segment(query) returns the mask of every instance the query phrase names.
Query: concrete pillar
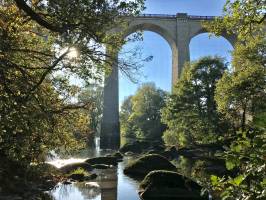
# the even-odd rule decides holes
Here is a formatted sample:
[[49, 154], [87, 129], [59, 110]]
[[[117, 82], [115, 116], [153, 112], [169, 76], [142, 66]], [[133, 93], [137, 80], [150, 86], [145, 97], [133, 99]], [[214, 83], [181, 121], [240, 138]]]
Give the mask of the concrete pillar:
[[[178, 81], [177, 80], [180, 76], [185, 63], [189, 61], [190, 61], [189, 44], [189, 40], [183, 39], [183, 40], [178, 42], [177, 46], [178, 52], [178, 72], [177, 76], [178, 76], [176, 80], [174, 81]], [[175, 85], [175, 82], [174, 83]]]
[[172, 47], [171, 50], [172, 48], [172, 84], [171, 82], [172, 86], [172, 89], [178, 78], [178, 71], [179, 67], [178, 63], [179, 65], [178, 58], [178, 52], [177, 45], [175, 42], [175, 48]]
[[176, 73], [173, 85], [174, 84], [180, 76], [185, 63], [185, 62], [190, 61], [189, 45], [190, 41], [190, 30], [188, 22], [188, 19], [186, 14], [184, 14], [182, 15], [177, 16], [177, 39], [176, 38], [177, 44], [177, 60], [178, 64], [177, 75]]
[[119, 89], [118, 85], [119, 81], [118, 74], [118, 63], [117, 65], [118, 58], [118, 54], [115, 55], [116, 59], [117, 60], [113, 61], [112, 70], [111, 74], [107, 77], [105, 77], [104, 84], [104, 90], [103, 111], [103, 116], [101, 125], [100, 142], [100, 148], [103, 149], [118, 149], [120, 146], [120, 135], [119, 114]]

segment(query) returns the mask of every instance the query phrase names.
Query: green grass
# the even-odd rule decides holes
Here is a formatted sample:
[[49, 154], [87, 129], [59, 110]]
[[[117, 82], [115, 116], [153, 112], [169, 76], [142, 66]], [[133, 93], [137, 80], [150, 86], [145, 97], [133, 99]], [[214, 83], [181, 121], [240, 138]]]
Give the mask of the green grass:
[[78, 168], [74, 170], [69, 173], [69, 175], [74, 174], [84, 174], [82, 175], [87, 176], [91, 175], [91, 174], [82, 168]]

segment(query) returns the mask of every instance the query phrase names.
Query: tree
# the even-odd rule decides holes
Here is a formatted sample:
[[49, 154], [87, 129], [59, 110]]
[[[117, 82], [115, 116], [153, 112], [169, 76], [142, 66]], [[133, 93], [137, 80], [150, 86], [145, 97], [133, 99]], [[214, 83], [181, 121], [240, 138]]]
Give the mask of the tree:
[[124, 136], [128, 136], [132, 137], [133, 136], [138, 139], [154, 139], [161, 140], [162, 133], [165, 129], [165, 124], [161, 123], [160, 110], [165, 104], [164, 102], [166, 95], [166, 93], [160, 89], [157, 89], [153, 83], [144, 83], [138, 90], [135, 95], [128, 97], [123, 103], [121, 107], [120, 118], [121, 128], [121, 132]]
[[83, 102], [85, 104], [89, 103], [91, 106], [87, 109], [84, 110], [85, 116], [86, 114], [89, 118], [89, 123], [88, 125], [91, 132], [89, 135], [87, 135], [88, 144], [92, 144], [93, 142], [94, 137], [100, 133], [100, 128], [103, 111], [103, 87], [100, 86], [96, 84], [85, 88], [81, 91], [78, 98], [79, 102]]
[[[23, 174], [23, 182], [27, 182], [28, 169], [32, 169], [32, 163], [37, 164], [44, 161], [47, 155], [52, 150], [79, 148], [84, 145], [75, 139], [75, 133], [82, 133], [82, 137], [90, 132], [88, 125], [89, 117], [84, 113], [84, 109], [88, 109], [92, 106], [91, 102], [82, 102], [76, 101], [81, 88], [69, 83], [69, 76], [76, 76], [89, 84], [89, 80], [97, 80], [110, 71], [113, 63], [114, 53], [125, 41], [121, 36], [122, 33], [112, 34], [111, 29], [124, 21], [120, 15], [137, 15], [143, 7], [142, 1], [111, 1], [93, 0], [85, 1], [81, 0], [73, 1], [35, 0], [31, 1], [25, 0], [5, 0], [0, 3], [0, 125], [0, 158], [4, 160], [5, 166], [0, 165], [1, 189], [5, 190], [8, 182], [13, 182], [7, 172], [15, 162], [19, 165], [19, 173]], [[103, 45], [108, 45], [109, 54], [107, 56]], [[12, 177], [16, 175], [17, 171], [12, 171]], [[130, 65], [126, 66], [129, 71]], [[57, 74], [65, 74], [60, 76]], [[16, 176], [22, 178], [20, 175]]]
[[255, 1], [248, 1], [238, 0], [233, 2], [227, 1], [224, 11], [224, 18], [218, 19], [206, 27], [218, 35], [225, 30], [230, 34], [233, 33], [237, 35], [237, 43], [233, 53], [232, 72], [227, 72], [217, 84], [217, 90], [215, 96], [219, 111], [224, 114], [231, 123], [234, 124], [235, 130], [229, 133], [233, 139], [227, 150], [223, 155], [226, 161], [228, 169], [238, 168], [239, 172], [235, 177], [226, 177], [220, 178], [213, 176], [212, 181], [215, 189], [222, 191], [221, 196], [225, 199], [265, 199], [265, 179], [266, 181], [265, 156], [266, 150], [265, 145], [266, 141], [265, 136], [266, 97], [265, 64], [265, 1], [261, 0]]
[[223, 135], [228, 126], [225, 121], [223, 121], [222, 117], [217, 111], [217, 106], [214, 97], [217, 82], [222, 76], [226, 68], [226, 66], [221, 58], [217, 57], [204, 57], [196, 61], [186, 64], [180, 78], [175, 85], [173, 92], [169, 97], [166, 104], [166, 107], [162, 109], [162, 121], [168, 125], [168, 129], [164, 134], [163, 139], [167, 144], [183, 146], [191, 145], [201, 143], [207, 143], [217, 141], [219, 136]]
[[[121, 21], [119, 15], [136, 15], [142, 7], [141, 1], [73, 1], [15, 1], [7, 0], [1, 3], [0, 10], [0, 99], [0, 153], [2, 157], [21, 162], [26, 165], [45, 159], [39, 155], [46, 155], [51, 149], [59, 149], [60, 145], [66, 147], [82, 145], [70, 145], [70, 141], [74, 141], [73, 134], [77, 129], [87, 131], [88, 118], [80, 110], [92, 105], [73, 101], [73, 97], [79, 93], [80, 88], [69, 84], [68, 77], [74, 75], [84, 80], [99, 79], [104, 73], [110, 69], [111, 58], [106, 60], [104, 51], [100, 50], [103, 44], [113, 45], [114, 49], [125, 41], [118, 35], [108, 33], [113, 26]], [[79, 56], [72, 58], [71, 54], [77, 50]], [[60, 77], [56, 75], [58, 72], [66, 74]]]
[[121, 134], [123, 137], [134, 138], [134, 139], [136, 138], [136, 134], [133, 127], [134, 127], [134, 122], [130, 120], [129, 119], [132, 113], [133, 113], [132, 96], [133, 98], [132, 94], [131, 96], [126, 97], [121, 106], [120, 114], [119, 112]]

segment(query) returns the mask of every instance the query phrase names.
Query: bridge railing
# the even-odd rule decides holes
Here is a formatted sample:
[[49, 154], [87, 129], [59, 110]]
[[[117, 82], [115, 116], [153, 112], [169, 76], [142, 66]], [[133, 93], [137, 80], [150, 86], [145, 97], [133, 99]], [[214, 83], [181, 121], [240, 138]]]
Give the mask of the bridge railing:
[[212, 20], [218, 17], [216, 16], [200, 16], [192, 15], [188, 15], [189, 20], [190, 19], [201, 20]]
[[200, 16], [192, 15], [188, 15], [185, 13], [177, 13], [176, 15], [164, 14], [141, 14], [137, 17], [145, 17], [143, 18], [147, 17], [147, 18], [151, 17], [166, 18], [187, 18], [193, 20], [212, 20], [218, 17], [214, 16]]
[[175, 18], [176, 16], [176, 15], [162, 14], [140, 14], [139, 17], [155, 17], [170, 18]]

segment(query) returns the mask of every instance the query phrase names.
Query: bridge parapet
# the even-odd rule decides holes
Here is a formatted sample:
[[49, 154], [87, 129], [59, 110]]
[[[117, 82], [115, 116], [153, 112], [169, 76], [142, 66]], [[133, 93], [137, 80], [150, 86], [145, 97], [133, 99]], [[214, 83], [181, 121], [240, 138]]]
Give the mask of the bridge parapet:
[[193, 20], [214, 20], [216, 18], [220, 18], [220, 16], [201, 16], [193, 15], [189, 15], [186, 13], [177, 13], [176, 15], [162, 14], [141, 14], [135, 17], [140, 18], [169, 18], [173, 19], [180, 18], [184, 19], [185, 18]]

